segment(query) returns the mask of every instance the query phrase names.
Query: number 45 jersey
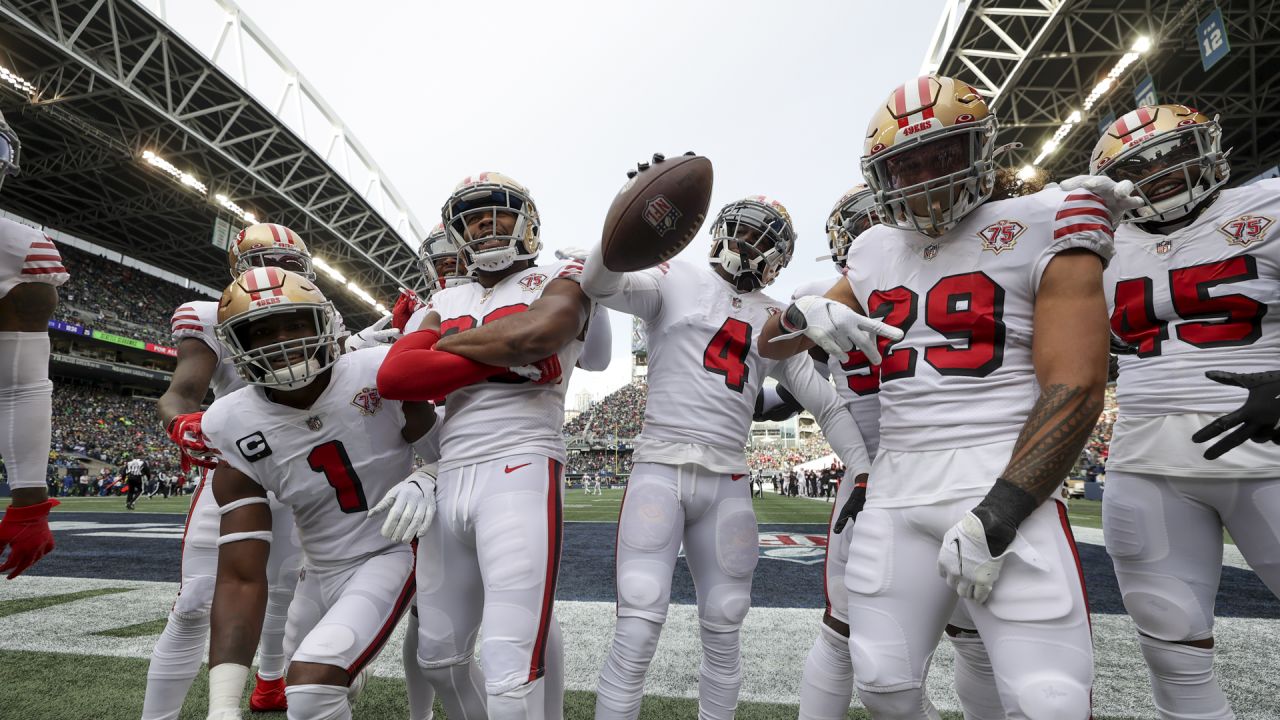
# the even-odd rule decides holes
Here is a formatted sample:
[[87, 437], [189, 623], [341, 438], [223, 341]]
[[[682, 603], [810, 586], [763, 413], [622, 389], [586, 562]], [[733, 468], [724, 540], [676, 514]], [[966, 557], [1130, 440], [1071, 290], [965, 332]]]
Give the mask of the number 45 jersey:
[[1119, 410], [1107, 466], [1112, 469], [1194, 477], [1275, 477], [1280, 474], [1280, 454], [1274, 445], [1247, 443], [1211, 462], [1201, 457], [1206, 445], [1192, 444], [1189, 436], [1216, 416], [1235, 410], [1245, 401], [1246, 391], [1206, 379], [1208, 369], [1242, 373], [1274, 370], [1280, 367], [1280, 180], [1271, 179], [1224, 191], [1192, 224], [1168, 235], [1153, 234], [1127, 223], [1116, 229], [1116, 257], [1104, 276], [1113, 333], [1137, 349], [1137, 354], [1120, 355], [1117, 394]]
[[[1053, 185], [1036, 194], [984, 203], [939, 239], [877, 225], [857, 237], [850, 247], [847, 278], [866, 313], [903, 330], [906, 336], [898, 342], [879, 339], [883, 363], [857, 381], [865, 385], [878, 382], [881, 405], [880, 451], [935, 451], [1015, 441], [1039, 394], [1031, 353], [1034, 302], [1043, 273], [1055, 254], [1078, 247], [1108, 259], [1112, 253], [1112, 233], [1106, 210], [1095, 194], [1082, 191], [1066, 192]], [[982, 480], [988, 488], [994, 476]]]
[[381, 399], [376, 388], [376, 374], [389, 348], [379, 346], [342, 355], [332, 368], [329, 385], [309, 409], [297, 409], [269, 401], [263, 388], [249, 385], [216, 400], [203, 417], [202, 430], [224, 460], [292, 508], [301, 544], [309, 563], [325, 565], [342, 564], [369, 554], [380, 552], [395, 544], [378, 533], [384, 517], [367, 518], [367, 510], [381, 500], [389, 489], [412, 473], [413, 449], [400, 435], [405, 422], [402, 402]]

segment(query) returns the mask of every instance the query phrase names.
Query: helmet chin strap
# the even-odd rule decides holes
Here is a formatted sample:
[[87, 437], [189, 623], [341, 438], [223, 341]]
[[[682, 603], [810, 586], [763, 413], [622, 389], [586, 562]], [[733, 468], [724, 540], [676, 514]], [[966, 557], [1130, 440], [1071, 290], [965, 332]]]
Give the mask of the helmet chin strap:
[[515, 261], [517, 253], [514, 247], [508, 246], [482, 252], [472, 251], [472, 267], [484, 272], [499, 272], [510, 268]]
[[280, 369], [270, 369], [265, 372], [262, 379], [275, 389], [288, 391], [300, 389], [310, 384], [315, 380], [322, 368], [320, 363], [312, 357], [306, 360]]

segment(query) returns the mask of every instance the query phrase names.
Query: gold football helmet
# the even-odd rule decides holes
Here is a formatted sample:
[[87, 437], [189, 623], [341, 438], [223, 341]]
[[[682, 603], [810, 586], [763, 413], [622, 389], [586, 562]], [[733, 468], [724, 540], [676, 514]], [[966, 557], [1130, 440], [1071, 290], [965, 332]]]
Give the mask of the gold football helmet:
[[848, 249], [853, 240], [877, 222], [873, 194], [866, 184], [858, 184], [846, 192], [834, 206], [827, 220], [826, 227], [831, 260], [841, 272], [846, 268]]
[[1118, 119], [1108, 127], [1096, 144], [1090, 159], [1090, 173], [1106, 175], [1117, 181], [1130, 180], [1145, 204], [1123, 214], [1122, 221], [1143, 222], [1170, 222], [1184, 217], [1225, 184], [1230, 176], [1228, 153], [1221, 150], [1221, 128], [1216, 121], [1185, 105], [1168, 104], [1140, 107]]
[[965, 216], [989, 198], [994, 188], [997, 122], [980, 93], [970, 85], [952, 78], [931, 75], [918, 77], [895, 89], [874, 115], [868, 128], [861, 165], [863, 175], [873, 194], [880, 223], [936, 237], [958, 224]]
[[228, 262], [233, 278], [237, 278], [252, 268], [272, 266], [298, 273], [309, 279], [315, 280], [315, 273], [308, 248], [298, 234], [288, 227], [272, 223], [259, 223], [243, 228], [228, 246]]
[[459, 257], [459, 246], [445, 230], [443, 224], [437, 224], [419, 248], [418, 264], [425, 281], [427, 298], [439, 290], [473, 281], [474, 277], [468, 275], [465, 267]]
[[709, 264], [722, 268], [732, 277], [734, 285], [739, 292], [749, 292], [769, 285], [790, 261], [795, 248], [796, 236], [790, 214], [781, 203], [763, 195], [755, 195], [725, 205], [712, 223], [710, 230], [713, 240]]
[[458, 185], [442, 209], [442, 218], [446, 231], [460, 249], [460, 256], [469, 271], [500, 272], [510, 267], [515, 261], [536, 259], [540, 245], [538, 212], [528, 189], [511, 178], [496, 172], [484, 172], [466, 178]]
[[[284, 390], [293, 390], [306, 386], [338, 360], [341, 350], [336, 329], [336, 310], [309, 278], [275, 267], [251, 268], [225, 288], [219, 303], [216, 331], [219, 340], [229, 349], [234, 368], [247, 383]], [[279, 341], [271, 330], [288, 333], [291, 325], [265, 326], [261, 321], [280, 316], [307, 324], [308, 332]]]
[[7, 176], [15, 176], [19, 174], [20, 168], [20, 156], [21, 146], [20, 139], [7, 123], [2, 113], [0, 113], [0, 186]]

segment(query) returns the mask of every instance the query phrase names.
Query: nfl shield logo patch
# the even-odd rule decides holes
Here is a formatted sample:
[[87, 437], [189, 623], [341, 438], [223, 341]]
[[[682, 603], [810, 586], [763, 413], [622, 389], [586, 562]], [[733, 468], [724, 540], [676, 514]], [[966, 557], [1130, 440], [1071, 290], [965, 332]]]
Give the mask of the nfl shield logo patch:
[[1158, 242], [1155, 247], [1155, 250], [1158, 255], [1166, 255], [1171, 249], [1172, 243], [1169, 239], [1165, 239]]
[[932, 260], [937, 257], [939, 250], [939, 246], [935, 244], [924, 247], [922, 255], [925, 260]]
[[660, 238], [675, 227], [681, 216], [680, 212], [664, 195], [658, 195], [647, 201], [643, 214], [645, 221], [653, 227]]
[[1015, 245], [1018, 237], [1025, 232], [1025, 225], [1015, 220], [1001, 220], [984, 228], [977, 233], [982, 240], [982, 249], [991, 251], [996, 254], [1012, 249]]
[[377, 388], [367, 387], [357, 393], [351, 401], [352, 405], [358, 408], [361, 415], [370, 416], [376, 413], [381, 408], [381, 398]]

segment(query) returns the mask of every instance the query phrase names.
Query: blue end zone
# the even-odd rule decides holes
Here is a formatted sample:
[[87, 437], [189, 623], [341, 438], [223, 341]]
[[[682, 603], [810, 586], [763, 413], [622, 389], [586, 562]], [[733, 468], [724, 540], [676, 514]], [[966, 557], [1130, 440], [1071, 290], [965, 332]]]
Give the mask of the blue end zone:
[[[138, 513], [58, 513], [52, 516], [58, 550], [27, 572], [32, 575], [178, 582], [182, 516]], [[753, 584], [754, 607], [822, 608], [824, 525], [760, 525], [761, 553]], [[562, 600], [614, 602], [614, 547], [616, 527], [613, 523], [567, 523], [557, 597]], [[1280, 605], [1253, 571], [1224, 566], [1217, 601], [1216, 616], [1280, 620]], [[1124, 614], [1110, 559], [1102, 546], [1083, 543], [1078, 544], [1092, 612], [1096, 614]], [[672, 589], [672, 603], [693, 605], [697, 602], [685, 559], [678, 558]]]

